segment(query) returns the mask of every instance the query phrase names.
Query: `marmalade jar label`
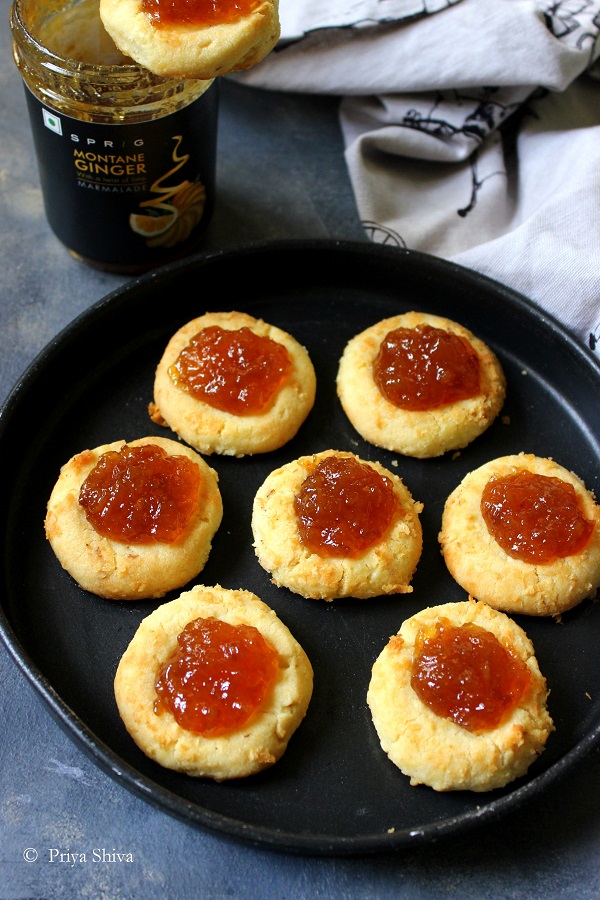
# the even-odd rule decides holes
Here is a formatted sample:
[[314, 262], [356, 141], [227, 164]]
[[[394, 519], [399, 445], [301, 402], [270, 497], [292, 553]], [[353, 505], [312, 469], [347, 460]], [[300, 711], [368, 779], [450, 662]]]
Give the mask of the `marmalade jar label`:
[[186, 106], [168, 115], [136, 124], [98, 124], [76, 119], [54, 110], [37, 98], [25, 87], [47, 219], [56, 236], [73, 252], [89, 260], [109, 266], [132, 267], [155, 266], [176, 256], [183, 256], [199, 238], [210, 218], [214, 205], [218, 93], [215, 82], [206, 92]]

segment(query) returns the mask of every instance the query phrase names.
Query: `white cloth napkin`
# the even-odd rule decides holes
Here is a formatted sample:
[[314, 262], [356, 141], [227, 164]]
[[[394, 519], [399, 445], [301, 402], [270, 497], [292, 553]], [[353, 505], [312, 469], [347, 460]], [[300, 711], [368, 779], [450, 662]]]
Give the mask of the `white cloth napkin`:
[[340, 114], [347, 164], [361, 218], [371, 239], [419, 250], [460, 263], [511, 286], [555, 316], [600, 357], [600, 81], [592, 76], [600, 67], [600, 0], [370, 0], [280, 0], [282, 36], [277, 48], [261, 64], [238, 77], [247, 84], [270, 89], [340, 95]]

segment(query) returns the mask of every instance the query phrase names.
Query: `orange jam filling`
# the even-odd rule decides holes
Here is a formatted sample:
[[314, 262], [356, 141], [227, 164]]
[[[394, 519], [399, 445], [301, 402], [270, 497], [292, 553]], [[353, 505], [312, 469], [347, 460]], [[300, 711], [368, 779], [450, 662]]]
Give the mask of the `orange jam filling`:
[[185, 532], [197, 510], [200, 496], [201, 477], [198, 466], [186, 456], [170, 456], [160, 446], [148, 444], [135, 446], [124, 445], [119, 451], [112, 450], [102, 454], [80, 488], [79, 501], [90, 524], [101, 536], [124, 543], [146, 544], [154, 542], [173, 543]]
[[373, 365], [373, 375], [375, 382], [383, 396], [396, 407], [411, 411], [436, 409], [455, 402], [471, 398], [480, 393], [480, 370], [479, 357], [469, 342], [461, 336], [439, 328], [423, 325], [415, 328], [401, 327], [390, 331], [382, 341]]
[[150, 16], [154, 24], [161, 26], [185, 25], [202, 26], [210, 26], [220, 24], [230, 24], [251, 13], [260, 6], [261, 0], [142, 0], [142, 11]]
[[278, 653], [255, 627], [243, 624], [233, 625], [215, 618], [197, 618], [186, 625], [177, 638], [177, 648], [158, 672], [155, 684], [157, 699], [154, 712], [159, 715], [168, 709], [182, 728], [208, 737], [229, 733], [243, 727], [268, 699], [278, 672]]
[[350, 457], [331, 456], [322, 460], [306, 478], [294, 500], [294, 506], [300, 541], [320, 557], [340, 557], [353, 558], [378, 542], [382, 537], [399, 511], [400, 505], [391, 481], [370, 467]]
[[579, 553], [587, 546], [595, 525], [584, 517], [578, 497], [572, 485], [558, 478], [541, 475], [524, 470], [514, 474], [490, 479], [484, 488], [481, 500], [481, 512], [489, 532], [504, 551], [513, 558], [535, 564], [548, 564], [559, 558], [563, 558]]
[[472, 623], [456, 626], [442, 617], [437, 624], [424, 627], [419, 630], [415, 644], [412, 667], [411, 684], [420, 699], [438, 716], [449, 719], [473, 733], [488, 731], [500, 725], [507, 715], [517, 707], [531, 681], [531, 672], [522, 660], [503, 646], [491, 632]]
[[214, 408], [239, 416], [259, 414], [265, 411], [289, 375], [292, 365], [288, 351], [284, 346], [269, 338], [258, 335], [246, 327], [236, 330], [227, 330], [217, 326], [208, 326], [193, 337], [168, 372], [176, 385]]

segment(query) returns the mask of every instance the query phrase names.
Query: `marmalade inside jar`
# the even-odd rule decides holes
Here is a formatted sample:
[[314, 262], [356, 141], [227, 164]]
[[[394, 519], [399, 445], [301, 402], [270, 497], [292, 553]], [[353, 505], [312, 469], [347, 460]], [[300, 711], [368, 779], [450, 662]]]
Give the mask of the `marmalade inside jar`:
[[457, 626], [442, 617], [438, 622], [421, 628], [416, 637], [412, 666], [411, 686], [423, 702], [440, 717], [447, 718], [471, 732], [478, 733], [496, 728], [519, 703], [531, 681], [531, 672], [525, 663], [515, 654], [502, 645], [495, 635], [474, 623], [467, 623]]
[[400, 327], [389, 332], [382, 341], [377, 355], [373, 363], [373, 376], [376, 384], [383, 396], [396, 407], [412, 411], [436, 409], [461, 400], [469, 399], [480, 393], [480, 369], [479, 358], [469, 341], [459, 335], [428, 325], [422, 325], [415, 328]]
[[483, 489], [480, 507], [483, 518], [490, 533], [502, 549], [512, 558], [535, 564], [548, 564], [559, 558], [563, 558], [579, 553], [588, 545], [595, 524], [585, 518], [575, 490], [571, 484], [560, 479], [523, 470], [518, 472], [490, 479]]
[[306, 478], [294, 500], [294, 507], [300, 540], [313, 552], [322, 557], [355, 557], [375, 544], [381, 539], [399, 511], [400, 504], [390, 479], [376, 472], [373, 468], [350, 457], [329, 456], [322, 460]]
[[268, 408], [291, 371], [292, 365], [288, 351], [283, 345], [269, 338], [255, 334], [249, 327], [243, 327], [237, 330], [228, 330], [215, 325], [203, 329], [191, 339], [169, 370], [170, 375], [176, 385], [214, 408], [239, 416], [261, 414]]
[[131, 446], [125, 445], [118, 451], [112, 450], [102, 454], [82, 485], [78, 499], [89, 522], [101, 536], [124, 543], [145, 544], [154, 542], [174, 543], [187, 529], [198, 508], [200, 496], [201, 478], [198, 466], [186, 456], [169, 456], [162, 447], [152, 444]]
[[148, 15], [156, 26], [190, 25], [199, 26], [209, 26], [219, 24], [228, 24], [248, 15], [260, 6], [260, 0], [142, 0], [142, 11]]
[[254, 626], [244, 624], [234, 625], [212, 617], [196, 619], [187, 624], [177, 639], [177, 648], [158, 672], [155, 683], [156, 694], [155, 713], [159, 715], [168, 709], [182, 728], [209, 737], [229, 733], [242, 727], [261, 707], [269, 697], [278, 672], [278, 656], [274, 648]]

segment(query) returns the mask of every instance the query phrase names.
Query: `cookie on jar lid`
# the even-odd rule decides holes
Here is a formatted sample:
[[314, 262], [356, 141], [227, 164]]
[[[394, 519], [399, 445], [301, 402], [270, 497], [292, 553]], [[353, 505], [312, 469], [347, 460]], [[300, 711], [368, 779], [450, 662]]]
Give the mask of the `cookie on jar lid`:
[[273, 49], [280, 35], [278, 0], [239, 0], [235, 3], [218, 0], [187, 0], [100, 0], [100, 15], [106, 30], [122, 53], [158, 76], [210, 80], [234, 71], [248, 69], [262, 60]]
[[82, 588], [107, 599], [132, 600], [162, 597], [169, 591], [183, 586], [204, 568], [210, 552], [213, 538], [221, 523], [223, 510], [217, 475], [195, 451], [174, 441], [157, 437], [146, 437], [129, 442], [117, 441], [78, 453], [63, 466], [48, 503], [45, 524], [46, 535], [60, 563]]
[[193, 776], [221, 781], [249, 776], [273, 765], [280, 759], [307, 712], [313, 689], [313, 670], [305, 652], [275, 612], [251, 592], [199, 585], [160, 607], [142, 621], [118, 665], [114, 685], [117, 707], [128, 733], [143, 752], [161, 766]]
[[579, 477], [551, 459], [524, 453], [494, 459], [466, 475], [446, 500], [439, 537], [443, 557], [450, 573], [459, 584], [474, 597], [508, 613], [547, 616], [563, 613], [594, 594], [600, 584], [600, 508]]
[[352, 338], [347, 344], [340, 360], [337, 377], [337, 393], [343, 409], [353, 426], [364, 439], [377, 446], [411, 457], [430, 458], [465, 447], [488, 428], [500, 412], [505, 399], [506, 381], [501, 364], [491, 349], [467, 328], [445, 317], [413, 311], [379, 321]]
[[183, 325], [168, 342], [155, 374], [154, 399], [148, 409], [154, 422], [168, 426], [185, 441], [201, 453], [241, 456], [268, 452], [279, 448], [293, 438], [314, 406], [317, 378], [308, 352], [293, 336], [281, 329], [245, 313], [232, 311], [205, 314]]
[[329, 601], [345, 597], [364, 599], [378, 596], [413, 592], [411, 582], [422, 552], [421, 503], [415, 501], [400, 478], [375, 461], [366, 461], [349, 452], [330, 450], [296, 459], [270, 473], [255, 494], [251, 522], [255, 551], [260, 565], [271, 574], [274, 583], [304, 597]]
[[410, 780], [411, 785], [426, 785], [437, 791], [467, 790], [481, 792], [503, 787], [525, 773], [543, 750], [555, 727], [547, 708], [548, 689], [536, 659], [534, 648], [526, 633], [508, 616], [480, 602], [471, 600], [426, 608], [404, 622], [397, 635], [391, 637], [374, 664], [366, 697], [383, 751]]

